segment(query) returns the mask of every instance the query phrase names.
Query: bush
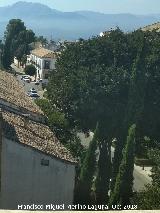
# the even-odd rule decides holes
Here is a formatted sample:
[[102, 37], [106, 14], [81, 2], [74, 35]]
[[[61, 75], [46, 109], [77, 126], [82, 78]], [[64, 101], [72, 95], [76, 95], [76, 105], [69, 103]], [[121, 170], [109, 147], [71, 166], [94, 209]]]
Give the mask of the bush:
[[24, 70], [24, 71], [26, 75], [34, 76], [36, 73], [36, 67], [35, 69], [34, 65], [27, 65]]

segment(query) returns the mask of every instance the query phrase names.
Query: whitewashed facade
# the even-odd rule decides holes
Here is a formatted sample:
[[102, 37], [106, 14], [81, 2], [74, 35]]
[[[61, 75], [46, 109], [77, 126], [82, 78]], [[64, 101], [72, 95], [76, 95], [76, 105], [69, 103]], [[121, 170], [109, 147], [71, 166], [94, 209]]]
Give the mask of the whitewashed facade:
[[27, 62], [33, 64], [36, 68], [37, 72], [36, 73], [36, 79], [38, 80], [42, 79], [44, 83], [47, 83], [50, 72], [55, 70], [55, 65], [57, 57], [56, 53], [52, 51], [43, 48], [39, 48], [34, 50], [33, 50], [30, 55], [30, 57]]

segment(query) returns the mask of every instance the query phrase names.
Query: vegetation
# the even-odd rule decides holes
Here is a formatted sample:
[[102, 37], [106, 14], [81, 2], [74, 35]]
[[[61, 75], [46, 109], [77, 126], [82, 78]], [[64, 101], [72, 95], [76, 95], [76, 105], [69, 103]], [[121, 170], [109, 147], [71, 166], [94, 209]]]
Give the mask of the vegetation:
[[[160, 149], [156, 148], [150, 148], [148, 152], [149, 157], [154, 163], [154, 165], [152, 169], [152, 184], [146, 186], [146, 188], [140, 192], [136, 193], [133, 198], [132, 202], [135, 203], [137, 203], [138, 207], [138, 209], [149, 210], [159, 210], [160, 208]], [[155, 147], [156, 145], [158, 143], [155, 143]]]
[[97, 123], [96, 129], [94, 133], [94, 136], [92, 140], [89, 145], [89, 147], [87, 151], [81, 168], [80, 173], [80, 177], [76, 191], [77, 197], [76, 195], [76, 200], [75, 202], [79, 203], [84, 204], [88, 203], [89, 204], [93, 202], [91, 198], [91, 195], [93, 183], [96, 166], [96, 152], [98, 143], [99, 131], [98, 133], [99, 129], [98, 125]]
[[2, 57], [3, 62], [3, 66], [6, 68], [8, 68], [13, 61], [14, 56], [17, 57], [18, 61], [23, 61], [24, 64], [24, 56], [28, 54], [29, 54], [30, 48], [29, 49], [29, 44], [35, 40], [35, 36], [32, 30], [27, 30], [23, 22], [19, 19], [13, 19], [11, 20], [10, 20], [6, 28], [6, 30], [4, 36], [4, 40], [3, 59]]
[[[135, 146], [135, 152], [137, 157], [146, 157], [148, 149], [158, 147], [152, 141], [159, 143], [160, 136], [158, 131], [160, 127], [160, 95], [159, 55], [160, 33], [156, 32], [144, 32], [140, 30], [126, 34], [117, 29], [102, 37], [97, 37], [86, 40], [81, 39], [77, 42], [70, 45], [62, 52], [56, 66], [56, 72], [52, 73], [47, 90], [47, 95], [51, 105], [55, 107], [58, 111], [63, 112], [70, 128], [87, 132], [89, 129], [93, 131], [98, 121], [99, 124], [99, 136], [98, 140], [99, 154], [99, 158], [96, 168], [96, 175], [94, 184], [97, 203], [108, 203], [109, 199], [111, 203], [120, 203], [124, 204], [130, 201], [132, 194], [133, 168], [133, 148], [132, 143], [134, 134]], [[113, 138], [116, 138], [115, 149], [113, 164], [111, 164], [111, 146]], [[128, 134], [128, 130], [133, 123], [136, 125], [136, 132], [134, 126], [131, 127], [126, 144], [125, 142]], [[120, 188], [124, 184], [124, 180], [127, 188], [126, 193]], [[148, 146], [143, 138], [149, 138], [150, 144]], [[127, 150], [130, 145], [132, 151]], [[111, 197], [108, 196], [111, 190]], [[130, 181], [126, 181], [128, 177]], [[127, 177], [126, 172], [129, 172]], [[123, 149], [127, 151], [122, 152]], [[110, 185], [110, 179], [112, 180]]]
[[34, 76], [36, 73], [36, 69], [34, 65], [27, 65], [24, 69], [25, 74], [27, 75]]
[[129, 130], [127, 139], [125, 147], [123, 151], [123, 153], [122, 160], [120, 165], [118, 174], [116, 180], [113, 192], [111, 193], [110, 202], [110, 206], [112, 205], [116, 205], [121, 204], [122, 206], [129, 205], [130, 203], [130, 199], [132, 195], [133, 182], [133, 178], [134, 160], [134, 156], [135, 138], [135, 130], [136, 126], [134, 125], [132, 125]]

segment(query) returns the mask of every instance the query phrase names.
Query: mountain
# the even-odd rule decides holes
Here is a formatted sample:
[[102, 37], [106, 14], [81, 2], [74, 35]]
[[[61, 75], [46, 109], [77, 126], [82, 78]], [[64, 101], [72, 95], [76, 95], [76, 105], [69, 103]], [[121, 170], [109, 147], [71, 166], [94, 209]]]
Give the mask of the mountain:
[[28, 28], [31, 28], [38, 35], [42, 35], [49, 38], [60, 39], [71, 39], [69, 40], [80, 38], [78, 37], [86, 38], [97, 35], [102, 31], [110, 30], [108, 29], [118, 27], [125, 31], [131, 31], [136, 29], [160, 21], [160, 14], [145, 15], [147, 16], [142, 15], [122, 14], [105, 14], [96, 12], [88, 11], [64, 12], [59, 11], [51, 8], [45, 5], [39, 3], [35, 3], [27, 2], [20, 1], [12, 5], [4, 7], [0, 7], [0, 36], [2, 38], [5, 27], [10, 19], [15, 18], [19, 18], [23, 20]]

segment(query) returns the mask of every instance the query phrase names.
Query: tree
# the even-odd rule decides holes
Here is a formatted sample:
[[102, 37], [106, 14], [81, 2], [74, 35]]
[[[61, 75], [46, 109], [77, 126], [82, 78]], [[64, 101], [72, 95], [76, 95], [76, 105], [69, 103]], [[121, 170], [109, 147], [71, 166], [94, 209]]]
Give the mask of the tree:
[[110, 206], [113, 205], [121, 204], [123, 206], [129, 204], [130, 204], [130, 199], [132, 195], [133, 179], [134, 160], [134, 156], [135, 138], [135, 132], [136, 126], [134, 125], [132, 125], [129, 130], [127, 138], [126, 145], [123, 151], [123, 155], [122, 160], [120, 165], [118, 174], [116, 180], [113, 192], [112, 191], [109, 203]]
[[48, 43], [47, 39], [42, 36], [38, 36], [40, 37], [36, 37], [36, 41], [38, 42], [42, 42], [40, 43], [44, 46], [48, 44]]
[[90, 142], [89, 147], [86, 153], [85, 159], [84, 159], [82, 167], [80, 173], [80, 179], [78, 184], [77, 193], [77, 195], [76, 193], [78, 203], [88, 204], [92, 202], [91, 199], [91, 189], [93, 184], [93, 180], [95, 172], [96, 164], [96, 152], [98, 141], [99, 133], [99, 129], [98, 124], [97, 124], [92, 141]]
[[[139, 192], [138, 192], [133, 196], [132, 203], [137, 205], [138, 207], [138, 209], [151, 210], [159, 210], [160, 208], [160, 151], [158, 147], [156, 148], [152, 148], [148, 150], [149, 159], [153, 161], [154, 164], [151, 171], [152, 171], [152, 176], [151, 174], [152, 180], [152, 184], [146, 186], [145, 189]], [[155, 146], [160, 146], [156, 143], [154, 143]]]
[[108, 203], [109, 193], [109, 187], [111, 175], [111, 156], [110, 152], [111, 146], [105, 141], [104, 141], [100, 143], [99, 146], [100, 153], [98, 163], [98, 168], [97, 175], [95, 183], [95, 187], [96, 199], [97, 204], [101, 204], [100, 205]]
[[28, 55], [24, 54], [21, 59], [22, 65], [26, 65], [27, 61], [27, 56]]
[[19, 19], [14, 19], [10, 20], [6, 28], [5, 34], [4, 39], [5, 37], [3, 56], [3, 64], [5, 68], [8, 68], [13, 61], [14, 56], [17, 56], [18, 60], [22, 61], [21, 60], [24, 54], [29, 54], [29, 44], [34, 41], [34, 34], [32, 30], [27, 30], [23, 22]]
[[[160, 99], [159, 95], [160, 91], [160, 76], [159, 72], [160, 64], [159, 59], [160, 53], [159, 49], [160, 37], [160, 33], [150, 32], [144, 32], [140, 30], [125, 34], [118, 29], [101, 38], [98, 37], [70, 44], [69, 43], [58, 59], [56, 66], [56, 71], [51, 76], [47, 90], [49, 100], [57, 109], [63, 112], [69, 123], [70, 128], [75, 128], [85, 130], [94, 129], [98, 120], [101, 126], [100, 131], [102, 147], [100, 150], [100, 156], [104, 159], [109, 158], [110, 152], [111, 142], [113, 138], [117, 139], [115, 150], [115, 154], [112, 173], [112, 192], [114, 191], [116, 178], [119, 171], [119, 167], [122, 159], [122, 151], [125, 146], [125, 142], [128, 130], [132, 123], [136, 123], [136, 133], [135, 137], [136, 143], [136, 153], [142, 155], [142, 148], [141, 150], [142, 139], [146, 136], [152, 139], [160, 140]], [[106, 196], [102, 196], [107, 200], [108, 192], [107, 194], [109, 177], [108, 173], [102, 169], [100, 173], [99, 177], [103, 175], [106, 180], [105, 192]], [[98, 168], [109, 168], [109, 164], [105, 165], [106, 161], [100, 159], [103, 165]], [[103, 192], [101, 187], [97, 187], [97, 192]]]
[[27, 65], [24, 70], [25, 74], [27, 75], [34, 76], [36, 73], [36, 69], [34, 65]]
[[19, 19], [13, 19], [11, 20], [10, 20], [6, 28], [5, 35], [4, 33], [5, 40], [4, 47], [3, 60], [3, 64], [5, 68], [8, 68], [11, 63], [13, 59], [16, 44], [17, 43], [13, 41], [16, 39], [17, 39], [19, 33], [24, 30], [26, 29], [23, 22]]
[[143, 122], [144, 102], [145, 98], [146, 80], [146, 70], [145, 59], [145, 55], [147, 51], [145, 53], [144, 35], [142, 34], [140, 38], [141, 38], [141, 44], [137, 50], [137, 55], [135, 60], [132, 66], [132, 69], [130, 75], [130, 79], [128, 93], [128, 102], [126, 107], [126, 111], [124, 115], [124, 120], [120, 128], [121, 133], [122, 134], [118, 135], [117, 142], [115, 145], [115, 150], [113, 164], [112, 181], [111, 186], [111, 190], [113, 190], [120, 163], [122, 158], [122, 150], [124, 147], [124, 141], [127, 134], [127, 131], [129, 127], [133, 122], [134, 124], [135, 122], [137, 131], [136, 132], [136, 153], [138, 154], [143, 152], [142, 148], [142, 138], [144, 137], [142, 128]]
[[159, 187], [160, 189], [160, 152], [159, 147], [157, 148], [151, 148], [148, 152], [149, 159], [152, 160], [152, 161], [154, 164], [152, 168], [152, 176], [151, 174], [152, 180], [152, 185], [155, 185]]
[[135, 194], [132, 200], [132, 204], [137, 205], [138, 209], [143, 210], [159, 210], [160, 208], [160, 187], [156, 185], [147, 185], [145, 189], [142, 191]]

